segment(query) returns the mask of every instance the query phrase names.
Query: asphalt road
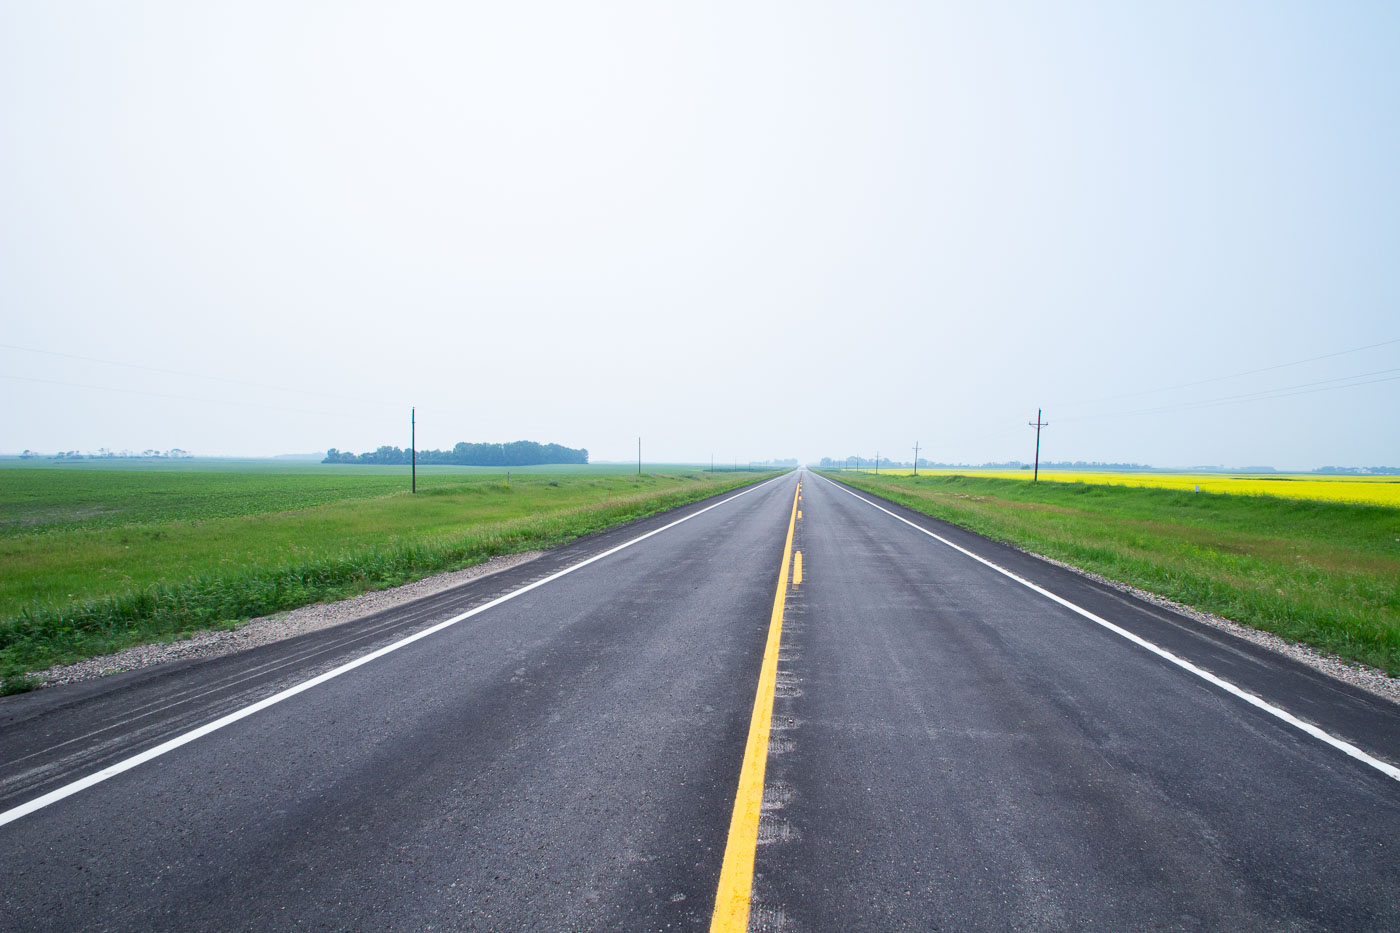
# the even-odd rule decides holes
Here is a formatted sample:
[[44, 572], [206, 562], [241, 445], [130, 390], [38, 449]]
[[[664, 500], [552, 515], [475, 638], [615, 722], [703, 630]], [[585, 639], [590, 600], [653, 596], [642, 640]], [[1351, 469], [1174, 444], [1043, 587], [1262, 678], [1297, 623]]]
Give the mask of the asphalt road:
[[[7, 930], [649, 930], [709, 928], [715, 904], [776, 594], [784, 597], [757, 845], [738, 855], [754, 868], [749, 928], [799, 931], [1075, 929], [1400, 929], [1400, 782], [1376, 766], [1400, 762], [1400, 708], [1248, 644], [977, 537], [803, 473], [583, 540], [532, 563], [363, 621], [244, 654], [0, 699], [0, 928]], [[904, 517], [1374, 757], [1362, 761], [898, 519]], [[132, 767], [121, 764], [226, 717], [241, 717]], [[784, 545], [802, 554], [802, 582], [787, 578]], [[83, 788], [28, 813], [17, 809], [79, 785]], [[93, 784], [82, 780], [114, 765], [119, 773]]]

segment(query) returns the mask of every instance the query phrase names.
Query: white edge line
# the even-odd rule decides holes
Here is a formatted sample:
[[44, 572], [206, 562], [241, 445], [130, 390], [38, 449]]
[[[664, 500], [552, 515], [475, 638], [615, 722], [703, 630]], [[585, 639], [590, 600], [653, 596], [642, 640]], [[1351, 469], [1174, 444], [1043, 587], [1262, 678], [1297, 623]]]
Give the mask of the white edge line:
[[783, 478], [779, 476], [751, 487], [665, 525], [498, 597], [484, 604], [422, 630], [204, 725], [179, 735], [159, 745], [72, 782], [0, 814], [1, 827], [205, 736], [377, 659], [580, 569]]
[[977, 561], [1054, 602], [1095, 623], [1315, 738], [1374, 768], [1393, 779], [1400, 780], [1400, 769], [1368, 754], [1359, 748], [1317, 727], [1166, 650], [987, 559], [976, 554], [826, 478], [821, 477], [837, 489], [933, 538], [943, 544]]

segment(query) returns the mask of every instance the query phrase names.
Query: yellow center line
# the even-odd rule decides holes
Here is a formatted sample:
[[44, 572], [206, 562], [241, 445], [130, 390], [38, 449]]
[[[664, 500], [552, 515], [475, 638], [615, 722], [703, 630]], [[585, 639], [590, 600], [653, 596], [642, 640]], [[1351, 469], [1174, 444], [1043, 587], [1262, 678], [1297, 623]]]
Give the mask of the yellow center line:
[[794, 557], [793, 586], [801, 585], [803, 578], [803, 559], [801, 551], [797, 551]]
[[801, 487], [800, 481], [793, 501], [767, 639], [720, 877], [710, 933], [745, 933], [748, 923], [758, 831], [771, 724], [783, 616], [794, 533]]

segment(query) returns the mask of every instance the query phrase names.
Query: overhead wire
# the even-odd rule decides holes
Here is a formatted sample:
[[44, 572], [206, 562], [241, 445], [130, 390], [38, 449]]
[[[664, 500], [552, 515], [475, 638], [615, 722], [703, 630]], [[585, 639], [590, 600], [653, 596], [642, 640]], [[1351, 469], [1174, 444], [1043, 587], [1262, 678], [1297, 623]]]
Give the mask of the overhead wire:
[[238, 399], [225, 399], [203, 398], [193, 396], [111, 386], [97, 385], [34, 377], [0, 374], [0, 378], [11, 380], [121, 393], [201, 403], [261, 408], [322, 416], [343, 416], [346, 412], [304, 409], [290, 406], [271, 404]]
[[[1061, 423], [1091, 420], [1102, 418], [1168, 413], [1178, 411], [1298, 396], [1399, 380], [1400, 375], [1388, 375], [1400, 372], [1400, 367], [1331, 379], [1261, 390], [1254, 392], [1134, 410], [1066, 417], [1058, 419]], [[1372, 379], [1372, 375], [1385, 377]]]
[[[103, 364], [169, 375], [201, 379], [279, 392], [285, 392], [353, 402], [360, 404], [380, 405], [397, 409], [405, 406], [396, 402], [389, 402], [382, 399], [369, 399], [338, 393], [274, 385], [233, 378], [108, 359], [5, 343], [0, 343], [0, 348]], [[134, 390], [110, 389], [114, 391], [138, 391]], [[77, 386], [77, 383], [60, 383]], [[141, 393], [158, 395], [160, 393]]]
[[[0, 379], [58, 386], [102, 392], [117, 393], [178, 401], [276, 411], [320, 417], [342, 418], [356, 414], [353, 408], [342, 407], [332, 410], [249, 400], [244, 398], [216, 398], [172, 392], [0, 373]], [[372, 405], [398, 410], [410, 406], [406, 403], [389, 402], [382, 399], [368, 399], [344, 394], [294, 388], [193, 372], [4, 343], [0, 343], [1, 348], [110, 365], [168, 375], [196, 378], [277, 392], [290, 393], [362, 405]], [[439, 416], [469, 413], [471, 409], [457, 406], [436, 407]]]
[[1264, 367], [1167, 386], [1092, 399], [1087, 399], [1064, 403], [1061, 408], [1123, 400], [1214, 383], [1277, 370], [1347, 355], [1367, 350], [1396, 344], [1400, 344], [1400, 337], [1362, 346]]

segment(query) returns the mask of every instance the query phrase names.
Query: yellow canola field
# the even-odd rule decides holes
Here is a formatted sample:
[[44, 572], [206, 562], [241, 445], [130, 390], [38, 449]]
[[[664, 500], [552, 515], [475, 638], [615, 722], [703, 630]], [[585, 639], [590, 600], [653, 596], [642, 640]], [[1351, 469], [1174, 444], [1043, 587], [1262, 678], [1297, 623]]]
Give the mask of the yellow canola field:
[[[1158, 488], [1243, 495], [1267, 495], [1279, 497], [1380, 505], [1400, 508], [1400, 476], [1323, 476], [1304, 474], [1128, 473], [1048, 470], [1041, 470], [1039, 476], [1042, 481], [1100, 484]], [[920, 469], [920, 475], [955, 475], [1030, 480], [1032, 471]], [[882, 470], [881, 474], [910, 475], [911, 469]]]

